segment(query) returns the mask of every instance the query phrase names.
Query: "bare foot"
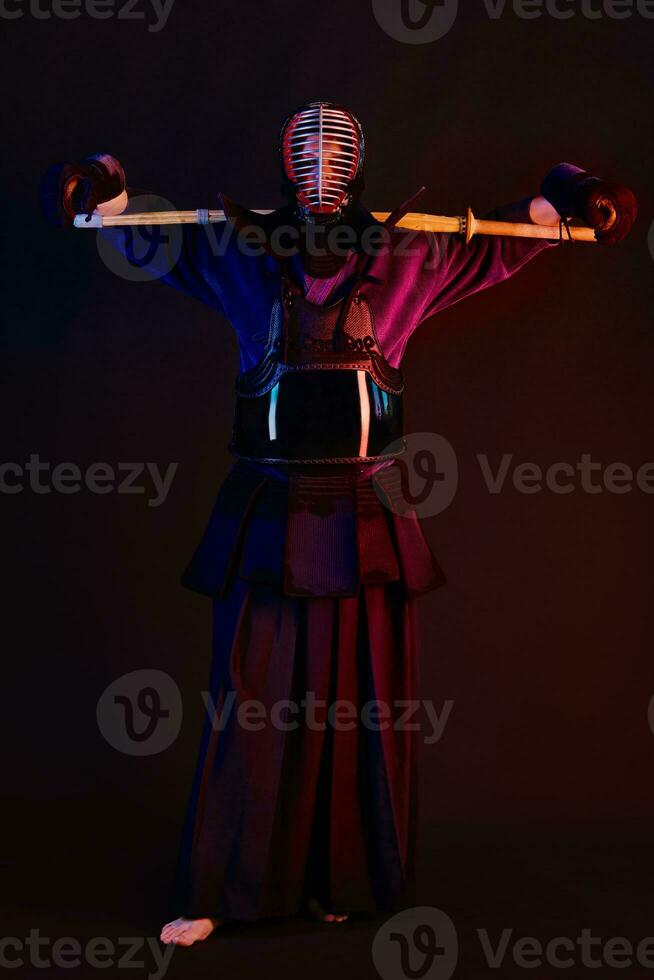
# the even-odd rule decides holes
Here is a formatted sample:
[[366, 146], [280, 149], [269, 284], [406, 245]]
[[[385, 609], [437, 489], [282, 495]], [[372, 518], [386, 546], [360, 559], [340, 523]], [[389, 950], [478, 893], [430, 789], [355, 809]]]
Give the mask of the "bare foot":
[[175, 944], [181, 946], [190, 946], [195, 942], [205, 940], [223, 920], [208, 918], [189, 919], [181, 917], [165, 925], [161, 931], [160, 938], [164, 944]]
[[308, 910], [317, 920], [327, 923], [341, 923], [348, 920], [348, 914], [340, 912], [331, 912], [325, 909], [318, 900], [314, 898], [310, 898], [307, 903]]

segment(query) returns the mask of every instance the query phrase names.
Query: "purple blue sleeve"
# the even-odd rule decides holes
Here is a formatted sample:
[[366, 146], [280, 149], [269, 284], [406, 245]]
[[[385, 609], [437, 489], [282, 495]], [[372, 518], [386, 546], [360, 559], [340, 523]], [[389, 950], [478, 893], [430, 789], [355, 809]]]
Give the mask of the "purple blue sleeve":
[[[103, 228], [98, 232], [108, 244], [127, 260], [126, 277], [131, 278], [130, 268], [135, 271], [134, 279], [155, 279], [181, 291], [224, 315], [221, 281], [228, 272], [225, 250], [220, 243], [220, 234], [214, 227], [194, 224], [151, 226], [120, 226]], [[139, 195], [134, 204], [128, 205], [124, 213], [157, 209], [143, 204], [145, 198]], [[120, 265], [113, 270], [120, 274]]]

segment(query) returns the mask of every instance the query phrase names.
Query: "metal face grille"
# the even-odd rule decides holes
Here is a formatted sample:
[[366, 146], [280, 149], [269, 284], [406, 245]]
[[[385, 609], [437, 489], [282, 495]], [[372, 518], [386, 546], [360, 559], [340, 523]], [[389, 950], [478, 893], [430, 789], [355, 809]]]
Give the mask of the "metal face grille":
[[342, 204], [358, 171], [362, 151], [358, 130], [351, 116], [345, 111], [319, 103], [301, 110], [288, 121], [282, 137], [282, 153], [285, 172], [294, 185], [300, 204], [313, 214], [328, 214], [337, 210]]

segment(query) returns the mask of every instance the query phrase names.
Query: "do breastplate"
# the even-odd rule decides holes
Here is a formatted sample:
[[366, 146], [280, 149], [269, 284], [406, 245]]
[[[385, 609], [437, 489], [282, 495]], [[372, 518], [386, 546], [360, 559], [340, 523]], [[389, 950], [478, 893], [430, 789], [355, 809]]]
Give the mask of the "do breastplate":
[[273, 306], [267, 345], [259, 364], [239, 375], [236, 384], [236, 401], [231, 452], [238, 457], [273, 463], [339, 463], [379, 460], [399, 455], [405, 447], [389, 453], [387, 446], [402, 437], [402, 393], [405, 385], [400, 370], [392, 367], [384, 358], [375, 333], [372, 311], [356, 285], [346, 297], [325, 307], [313, 304], [304, 299], [299, 288], [286, 276], [282, 277], [282, 296]]

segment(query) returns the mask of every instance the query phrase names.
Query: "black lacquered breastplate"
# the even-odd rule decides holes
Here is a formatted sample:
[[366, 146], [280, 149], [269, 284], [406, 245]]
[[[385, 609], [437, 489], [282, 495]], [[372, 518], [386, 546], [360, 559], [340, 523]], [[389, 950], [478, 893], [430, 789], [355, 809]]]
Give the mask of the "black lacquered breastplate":
[[273, 306], [267, 348], [258, 364], [237, 378], [233, 439], [229, 449], [238, 457], [276, 463], [317, 463], [371, 461], [397, 456], [402, 449], [389, 452], [387, 446], [402, 437], [402, 379], [401, 371], [387, 364], [375, 335], [372, 311], [357, 287], [346, 297], [326, 307], [307, 302], [290, 279], [282, 277], [282, 297]]

